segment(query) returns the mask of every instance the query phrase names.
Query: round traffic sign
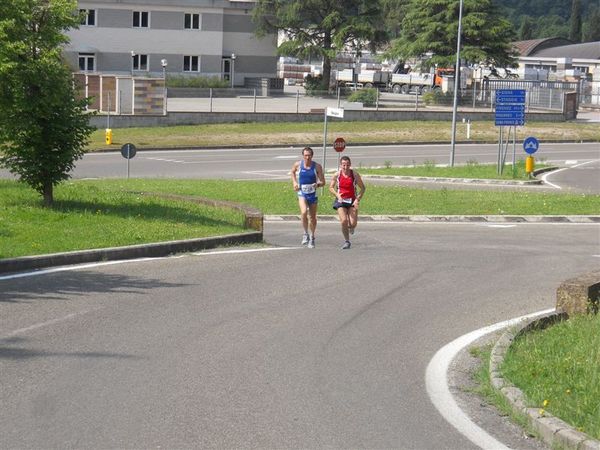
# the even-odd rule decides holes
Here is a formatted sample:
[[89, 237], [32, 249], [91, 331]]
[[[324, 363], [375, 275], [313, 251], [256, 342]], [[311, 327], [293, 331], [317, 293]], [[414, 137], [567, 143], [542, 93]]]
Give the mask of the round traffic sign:
[[523, 142], [523, 147], [526, 153], [530, 154], [530, 155], [535, 153], [539, 148], [539, 141], [534, 137], [527, 137]]
[[124, 158], [129, 159], [133, 158], [136, 154], [136, 148], [134, 144], [128, 143], [124, 144], [121, 148], [121, 153]]
[[335, 139], [333, 147], [336, 152], [343, 152], [345, 148], [346, 144], [345, 140], [344, 139], [340, 137], [340, 138]]

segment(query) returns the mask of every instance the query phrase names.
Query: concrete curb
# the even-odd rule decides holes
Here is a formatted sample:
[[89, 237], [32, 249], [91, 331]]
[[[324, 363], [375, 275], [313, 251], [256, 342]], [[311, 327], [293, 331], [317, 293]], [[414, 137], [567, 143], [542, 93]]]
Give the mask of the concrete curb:
[[[527, 223], [573, 223], [600, 224], [600, 215], [586, 216], [530, 216], [512, 215], [508, 216], [498, 215], [360, 215], [360, 221], [369, 222], [393, 222], [416, 223]], [[301, 221], [300, 215], [265, 215], [264, 220], [273, 222], [280, 221]], [[325, 222], [338, 220], [337, 216], [333, 215], [318, 215], [317, 219]]]
[[225, 246], [263, 242], [263, 231], [255, 231], [247, 233], [234, 234], [216, 237], [202, 238], [136, 245], [59, 253], [45, 255], [0, 259], [0, 273], [8, 273], [52, 267], [103, 261], [110, 261], [152, 257], [162, 257], [177, 253], [196, 251]]
[[600, 450], [600, 441], [593, 439], [589, 436], [575, 429], [570, 425], [546, 412], [541, 411], [540, 408], [531, 408], [526, 406], [524, 394], [521, 390], [511, 385], [501, 376], [500, 367], [511, 344], [516, 337], [532, 330], [545, 328], [567, 317], [566, 313], [558, 312], [553, 312], [540, 317], [526, 321], [519, 325], [509, 328], [495, 344], [491, 353], [489, 367], [491, 384], [508, 400], [514, 412], [525, 416], [531, 427], [538, 432], [542, 440], [552, 448], [557, 447], [573, 450]]

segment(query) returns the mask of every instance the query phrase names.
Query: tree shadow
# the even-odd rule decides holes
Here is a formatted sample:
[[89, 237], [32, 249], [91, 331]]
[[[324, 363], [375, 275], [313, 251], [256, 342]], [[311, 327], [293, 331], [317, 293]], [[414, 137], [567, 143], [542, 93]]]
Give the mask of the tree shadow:
[[[196, 213], [196, 214], [180, 206], [154, 203], [136, 203], [134, 199], [127, 199], [117, 205], [111, 203], [69, 200], [55, 200], [53, 207], [53, 211], [68, 213], [80, 213], [97, 214], [120, 217], [121, 218], [130, 218], [134, 217], [146, 220], [158, 220], [182, 224], [211, 226], [226, 225], [232, 225], [232, 223], [223, 219], [216, 219]], [[151, 197], [144, 197], [147, 201]], [[240, 219], [242, 223], [244, 219]]]
[[72, 271], [56, 272], [33, 279], [29, 277], [3, 281], [0, 293], [0, 303], [20, 303], [36, 301], [65, 300], [70, 296], [83, 296], [94, 293], [141, 293], [156, 288], [173, 288], [185, 286], [184, 284], [166, 282], [155, 279], [137, 277], [124, 274], [108, 274], [89, 271]]
[[0, 344], [0, 359], [20, 360], [47, 357], [62, 357], [85, 358], [106, 358], [129, 359], [140, 359], [142, 358], [131, 355], [103, 352], [74, 352], [70, 353], [64, 352], [53, 352], [31, 349], [5, 347]]

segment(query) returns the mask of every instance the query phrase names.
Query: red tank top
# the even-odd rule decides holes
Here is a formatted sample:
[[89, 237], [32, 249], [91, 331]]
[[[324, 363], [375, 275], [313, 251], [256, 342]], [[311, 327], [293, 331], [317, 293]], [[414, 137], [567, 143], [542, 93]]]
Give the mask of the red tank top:
[[350, 176], [346, 176], [340, 171], [338, 175], [338, 191], [344, 199], [352, 199], [353, 202], [356, 197], [355, 182], [353, 171], [350, 171]]

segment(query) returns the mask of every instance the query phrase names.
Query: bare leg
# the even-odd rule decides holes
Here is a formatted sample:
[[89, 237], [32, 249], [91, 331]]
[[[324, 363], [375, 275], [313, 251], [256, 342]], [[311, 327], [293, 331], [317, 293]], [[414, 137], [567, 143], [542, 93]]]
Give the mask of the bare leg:
[[358, 210], [353, 206], [349, 208], [348, 209], [349, 221], [349, 225], [352, 229], [356, 228], [358, 220]]
[[298, 198], [299, 202], [299, 205], [301, 217], [302, 226], [304, 230], [304, 233], [307, 234], [308, 232], [308, 207], [306, 199], [304, 197], [300, 197]]
[[313, 237], [313, 239], [315, 234], [317, 223], [317, 208], [318, 204], [317, 203], [313, 203], [308, 206], [309, 218], [310, 218], [309, 223], [311, 237]]
[[349, 242], [349, 229], [348, 225], [349, 221], [349, 215], [347, 209], [348, 208], [339, 207], [337, 211], [341, 226], [343, 235], [345, 240]]

